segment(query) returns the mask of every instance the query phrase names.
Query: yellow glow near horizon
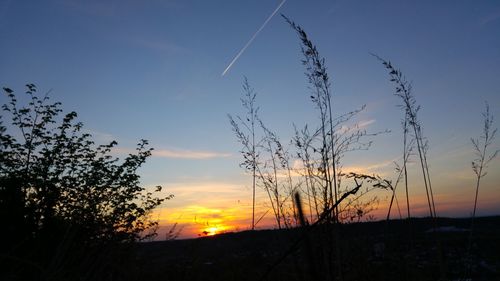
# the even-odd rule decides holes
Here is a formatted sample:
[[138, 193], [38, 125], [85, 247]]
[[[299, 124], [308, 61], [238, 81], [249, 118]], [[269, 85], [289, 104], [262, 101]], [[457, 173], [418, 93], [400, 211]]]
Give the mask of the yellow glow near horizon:
[[[237, 232], [251, 229], [252, 211], [251, 188], [243, 183], [211, 182], [204, 182], [164, 184], [166, 192], [175, 194], [175, 198], [166, 202], [162, 207], [154, 210], [150, 217], [158, 220], [160, 225], [158, 239], [166, 237], [172, 227], [179, 231], [178, 238], [191, 238], [216, 235], [226, 232]], [[441, 177], [437, 177], [434, 182], [435, 190], [436, 209], [439, 216], [467, 216], [472, 209], [473, 183], [474, 178], [469, 175], [470, 171], [464, 169], [459, 171], [451, 170], [440, 171]], [[486, 214], [495, 213], [500, 199], [496, 182], [500, 181], [500, 174], [491, 173], [481, 187], [479, 198], [480, 212]], [[412, 176], [413, 180], [409, 186], [411, 217], [428, 216], [429, 212], [425, 191], [420, 181], [418, 170]], [[258, 221], [257, 229], [276, 228], [276, 222], [267, 196], [263, 190], [257, 189], [255, 216]], [[392, 191], [375, 189], [361, 199], [376, 196], [380, 200], [371, 213], [362, 219], [385, 219], [388, 212]], [[407, 217], [407, 210], [404, 187], [401, 183], [396, 193], [396, 198], [391, 209], [391, 218], [395, 219]], [[371, 174], [377, 170], [379, 174], [386, 172], [391, 179], [391, 173], [386, 171], [394, 159], [390, 159], [379, 164], [356, 165], [346, 166], [345, 170]], [[307, 214], [309, 210], [308, 200], [303, 200], [304, 210]], [[460, 179], [457, 183], [452, 179]]]
[[206, 228], [201, 232], [208, 236], [212, 236], [226, 232], [225, 231], [226, 227], [222, 226], [211, 226]]

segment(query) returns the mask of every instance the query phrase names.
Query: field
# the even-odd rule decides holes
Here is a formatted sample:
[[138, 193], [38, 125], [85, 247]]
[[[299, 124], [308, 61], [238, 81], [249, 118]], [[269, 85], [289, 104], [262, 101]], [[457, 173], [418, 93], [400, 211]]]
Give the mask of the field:
[[[500, 216], [477, 218], [476, 229], [470, 257], [466, 256], [470, 219], [439, 218], [434, 232], [432, 220], [424, 218], [411, 220], [412, 237], [408, 239], [409, 221], [399, 220], [348, 224], [340, 226], [339, 233], [342, 258], [342, 280], [463, 280], [469, 271], [473, 280], [500, 280]], [[302, 280], [323, 279], [329, 268], [322, 268], [317, 259], [325, 242], [323, 228], [305, 232], [301, 229], [247, 231], [194, 239], [143, 243], [138, 246], [138, 265], [144, 280]], [[297, 240], [301, 241], [293, 252], [286, 254]], [[269, 275], [262, 279], [267, 271]]]

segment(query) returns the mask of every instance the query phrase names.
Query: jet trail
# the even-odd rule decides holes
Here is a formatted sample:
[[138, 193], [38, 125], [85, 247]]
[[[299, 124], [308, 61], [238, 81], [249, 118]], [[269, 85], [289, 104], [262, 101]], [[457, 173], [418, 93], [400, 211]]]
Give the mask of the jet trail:
[[272, 18], [278, 11], [287, 0], [282, 0], [282, 1], [278, 6], [273, 12], [253, 35], [250, 39], [238, 53], [229, 64], [223, 72], [221, 76], [224, 76], [238, 59], [242, 54], [249, 46], [257, 36], [263, 29]]

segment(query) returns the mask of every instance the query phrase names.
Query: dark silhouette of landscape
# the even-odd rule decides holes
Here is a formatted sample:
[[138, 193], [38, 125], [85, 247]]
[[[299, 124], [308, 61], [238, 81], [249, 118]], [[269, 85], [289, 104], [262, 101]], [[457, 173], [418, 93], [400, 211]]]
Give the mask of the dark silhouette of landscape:
[[[500, 216], [477, 217], [478, 195], [490, 164], [497, 156], [495, 141], [496, 131], [489, 105], [486, 103], [479, 137], [473, 137], [471, 147], [475, 154], [470, 170], [475, 176], [473, 207], [469, 218], [448, 218], [440, 216], [433, 179], [437, 176], [428, 162], [429, 144], [424, 133], [419, 104], [410, 79], [389, 60], [373, 54], [373, 60], [388, 76], [388, 81], [393, 89], [394, 102], [401, 110], [402, 135], [393, 136], [401, 141], [402, 158], [397, 160], [394, 175], [369, 174], [346, 170], [345, 155], [355, 151], [361, 155], [372, 146], [372, 141], [390, 130], [371, 132], [354, 120], [367, 108], [363, 105], [345, 112], [336, 112], [334, 87], [324, 59], [305, 30], [283, 14], [284, 21], [298, 37], [302, 55], [301, 60], [309, 90], [308, 97], [317, 117], [315, 123], [292, 126], [295, 134], [291, 140], [282, 140], [261, 115], [258, 95], [247, 78], [243, 79], [242, 114], [228, 114], [229, 124], [241, 149], [241, 167], [251, 183], [252, 207], [249, 230], [225, 233], [193, 239], [179, 239], [174, 226], [164, 242], [157, 237], [159, 224], [152, 214], [156, 207], [175, 199], [173, 195], [161, 196], [162, 185], [150, 190], [143, 186], [138, 171], [153, 153], [148, 141], [140, 138], [135, 151], [121, 159], [112, 153], [118, 142], [99, 144], [78, 120], [76, 112], [65, 113], [60, 102], [52, 102], [49, 92], [41, 93], [35, 84], [27, 84], [24, 93], [5, 86], [2, 94], [7, 97], [0, 120], [0, 220], [2, 224], [0, 243], [0, 280], [335, 280], [344, 281], [367, 280], [500, 280]], [[264, 193], [276, 228], [256, 231], [260, 219], [256, 212], [256, 189]], [[425, 191], [427, 216], [419, 218], [412, 215], [410, 182]], [[371, 216], [379, 202], [376, 191], [387, 192], [390, 204], [384, 219]], [[404, 190], [406, 211], [399, 207], [396, 190]], [[419, 176], [410, 178], [408, 169], [415, 169]], [[397, 209], [400, 219], [392, 219]], [[282, 1], [269, 20], [286, 1]]]
[[[470, 223], [470, 218], [438, 218], [439, 228], [434, 232], [431, 218], [411, 218], [413, 244], [407, 244], [408, 220], [397, 220], [348, 224], [341, 227], [342, 241], [340, 245], [343, 254], [342, 258], [343, 280], [462, 280], [466, 275], [473, 280], [498, 280], [500, 276], [500, 216], [476, 218], [476, 238], [471, 256], [466, 255]], [[324, 263], [325, 257], [321, 255], [326, 245], [323, 229], [294, 228], [296, 229], [249, 231], [230, 233], [195, 239], [143, 243], [138, 246], [138, 259], [146, 279], [166, 278], [164, 280], [324, 280], [330, 269]], [[435, 234], [441, 239], [444, 268], [440, 268], [434, 241]]]

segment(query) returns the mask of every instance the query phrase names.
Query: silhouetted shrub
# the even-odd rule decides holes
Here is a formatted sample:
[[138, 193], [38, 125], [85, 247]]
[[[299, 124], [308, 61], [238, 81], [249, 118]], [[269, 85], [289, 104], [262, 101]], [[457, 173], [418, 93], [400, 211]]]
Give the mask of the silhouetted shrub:
[[[20, 105], [18, 98], [10, 88], [2, 88], [9, 100], [3, 105], [0, 120], [0, 220], [3, 224], [1, 241], [2, 263], [18, 264], [29, 263], [46, 271], [59, 264], [71, 254], [81, 258], [88, 257], [89, 249], [104, 249], [103, 245], [115, 244], [110, 242], [131, 242], [154, 236], [157, 222], [150, 219], [150, 212], [165, 200], [172, 197], [161, 198], [156, 195], [162, 190], [159, 185], [154, 192], [147, 192], [140, 184], [137, 170], [151, 154], [152, 148], [148, 148], [148, 143], [145, 139], [140, 141], [134, 154], [130, 154], [122, 161], [112, 155], [112, 149], [117, 143], [113, 141], [105, 145], [96, 145], [89, 134], [84, 132], [82, 123], [76, 122], [77, 113], [71, 112], [63, 115], [60, 102], [50, 103], [48, 95], [39, 96], [35, 85], [28, 83], [26, 93], [28, 98], [27, 105]], [[3, 125], [9, 118], [10, 124]]]

